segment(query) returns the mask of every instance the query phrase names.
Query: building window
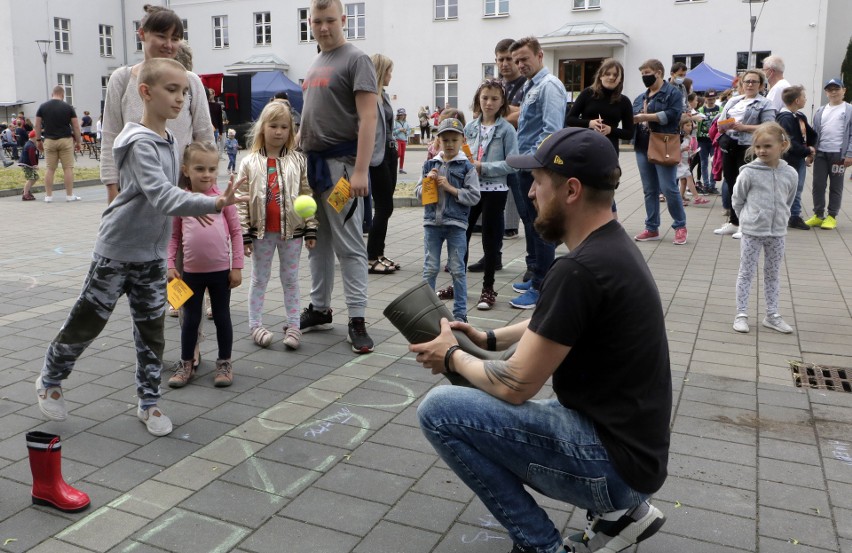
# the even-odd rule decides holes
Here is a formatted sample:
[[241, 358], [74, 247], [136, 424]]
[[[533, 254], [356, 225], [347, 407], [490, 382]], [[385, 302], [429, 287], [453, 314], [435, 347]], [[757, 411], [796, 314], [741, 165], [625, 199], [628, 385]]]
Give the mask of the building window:
[[70, 19], [54, 18], [54, 34], [55, 52], [70, 52]]
[[458, 0], [435, 0], [435, 20], [443, 20], [458, 19]]
[[346, 26], [345, 33], [347, 39], [361, 39], [365, 38], [365, 3], [351, 3], [345, 5], [346, 18]]
[[59, 73], [57, 76], [57, 82], [59, 86], [63, 87], [65, 92], [65, 96], [64, 100], [69, 104], [73, 105], [73, 75], [69, 74], [65, 74]]
[[482, 76], [483, 80], [488, 79], [499, 79], [500, 77], [497, 65], [496, 63], [483, 63], [482, 66]]
[[113, 26], [107, 25], [99, 24], [99, 43], [100, 55], [103, 57], [113, 57]]
[[748, 59], [748, 52], [737, 52], [737, 60], [736, 67], [738, 72], [751, 68], [762, 68], [764, 59], [771, 55], [771, 51], [753, 51], [752, 53], [751, 60]]
[[484, 17], [492, 17], [505, 16], [509, 15], [509, 0], [485, 0]]
[[109, 76], [102, 76], [101, 79], [101, 98], [102, 102], [105, 101], [107, 93], [109, 78]]
[[309, 12], [309, 8], [298, 8], [299, 34], [299, 41], [304, 43], [307, 42], [313, 42], [314, 40], [311, 29]]
[[133, 21], [136, 52], [142, 52], [142, 42], [139, 33], [140, 25], [140, 21], [136, 20], [138, 21]]
[[183, 40], [187, 42], [189, 41], [189, 37], [188, 20], [186, 19], [182, 19], [183, 31]]
[[446, 107], [444, 106], [458, 107], [458, 65], [455, 64], [451, 65], [434, 65], [434, 102], [435, 106]]
[[228, 15], [223, 15], [221, 16], [212, 16], [213, 34], [213, 48], [216, 49], [229, 48], [228, 27]]
[[600, 0], [573, 0], [573, 10], [589, 10], [600, 9]]
[[256, 12], [254, 15], [255, 39], [255, 45], [271, 45], [271, 12]]
[[684, 55], [674, 55], [672, 58], [672, 63], [682, 62], [687, 66], [688, 70], [692, 70], [704, 61], [704, 54], [688, 54]]

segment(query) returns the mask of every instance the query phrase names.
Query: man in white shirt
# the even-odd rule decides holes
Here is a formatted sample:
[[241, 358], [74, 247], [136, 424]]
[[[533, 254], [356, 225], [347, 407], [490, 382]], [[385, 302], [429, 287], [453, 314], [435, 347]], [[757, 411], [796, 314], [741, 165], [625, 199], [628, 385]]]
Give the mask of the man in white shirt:
[[770, 89], [767, 94], [767, 98], [777, 113], [784, 107], [782, 96], [783, 91], [792, 85], [784, 78], [785, 65], [783, 59], [778, 56], [769, 56], [763, 60], [763, 70], [766, 75]]

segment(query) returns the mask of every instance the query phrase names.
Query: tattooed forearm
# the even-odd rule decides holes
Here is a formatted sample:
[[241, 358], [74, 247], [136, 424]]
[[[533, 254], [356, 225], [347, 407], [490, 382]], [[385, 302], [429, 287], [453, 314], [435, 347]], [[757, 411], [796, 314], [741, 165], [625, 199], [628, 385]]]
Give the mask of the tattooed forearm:
[[514, 375], [514, 371], [509, 365], [508, 361], [502, 360], [490, 360], [484, 362], [484, 368], [486, 375], [491, 383], [499, 382], [511, 390], [518, 392], [528, 383], [520, 379]]

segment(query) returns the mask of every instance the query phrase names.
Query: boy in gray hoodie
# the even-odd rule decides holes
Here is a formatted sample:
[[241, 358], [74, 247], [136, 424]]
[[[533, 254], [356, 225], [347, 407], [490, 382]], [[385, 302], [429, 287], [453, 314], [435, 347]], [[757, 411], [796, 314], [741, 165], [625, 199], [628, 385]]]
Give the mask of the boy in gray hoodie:
[[180, 171], [173, 136], [165, 129], [166, 120], [175, 118], [180, 113], [188, 86], [186, 70], [174, 60], [157, 58], [144, 62], [138, 78], [140, 95], [145, 105], [141, 123], [128, 122], [115, 140], [114, 152], [122, 190], [103, 214], [94, 249], [92, 262], [81, 293], [59, 333], [48, 348], [41, 374], [36, 381], [39, 408], [50, 420], [65, 421], [67, 413], [60, 382], [68, 377], [79, 357], [104, 328], [120, 296], [126, 293], [131, 312], [136, 350], [136, 386], [139, 399], [137, 415], [152, 435], [162, 436], [172, 432], [172, 423], [157, 405], [164, 347], [164, 320], [166, 300], [167, 246], [171, 231], [171, 216], [195, 216], [207, 221], [205, 214], [217, 212], [242, 199], [235, 196], [236, 185], [231, 181], [222, 196], [212, 197], [189, 193], [176, 187]]

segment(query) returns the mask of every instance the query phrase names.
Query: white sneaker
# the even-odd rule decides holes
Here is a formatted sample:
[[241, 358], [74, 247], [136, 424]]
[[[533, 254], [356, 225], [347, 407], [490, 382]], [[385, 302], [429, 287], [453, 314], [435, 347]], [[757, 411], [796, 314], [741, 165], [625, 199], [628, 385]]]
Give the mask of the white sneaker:
[[75, 195], [71, 195], [66, 197], [66, 202], [73, 202], [80, 201], [83, 199], [80, 197]]
[[746, 313], [740, 313], [736, 315], [733, 325], [733, 329], [737, 332], [742, 333], [748, 333], [749, 331], [748, 318]]
[[284, 345], [289, 348], [294, 350], [299, 348], [302, 333], [299, 329], [291, 326], [285, 329], [285, 336], [283, 340]]
[[738, 232], [739, 228], [738, 226], [728, 222], [724, 224], [720, 228], [713, 230], [714, 234], [719, 235], [732, 235], [737, 232]]
[[792, 328], [784, 321], [780, 315], [776, 313], [772, 315], [768, 315], [763, 319], [762, 324], [763, 326], [777, 331], [781, 333], [788, 334], [793, 332]]
[[161, 410], [157, 405], [153, 405], [144, 410], [141, 406], [137, 408], [137, 416], [139, 420], [145, 424], [149, 433], [155, 436], [165, 436], [172, 432], [173, 426], [171, 421]]
[[179, 317], [179, 309], [175, 309], [169, 305], [168, 312], [169, 317]]
[[40, 375], [35, 382], [39, 408], [42, 413], [51, 420], [58, 421], [64, 421], [67, 417], [67, 410], [61, 388], [60, 386], [45, 386]]
[[53, 201], [53, 197], [51, 196], [45, 196], [43, 200], [46, 203], [52, 203]]
[[741, 239], [742, 237], [742, 232], [740, 231], [738, 231], [733, 234], [730, 236], [734, 239]]

